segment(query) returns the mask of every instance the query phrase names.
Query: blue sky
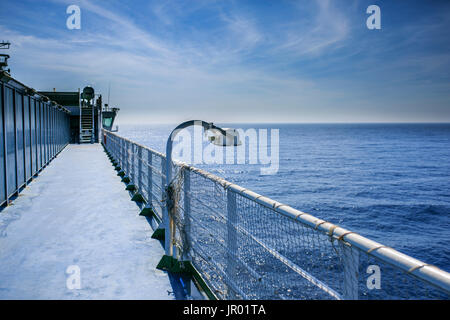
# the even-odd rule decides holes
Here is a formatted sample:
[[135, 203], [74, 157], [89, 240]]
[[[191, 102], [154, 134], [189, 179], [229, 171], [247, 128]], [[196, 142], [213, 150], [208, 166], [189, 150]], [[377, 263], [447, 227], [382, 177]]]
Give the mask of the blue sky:
[[[168, 122], [174, 123], [193, 118], [217, 122], [403, 122], [450, 121], [450, 1], [353, 1], [349, 0], [269, 1], [112, 1], [78, 1], [72, 0], [32, 1], [2, 0], [0, 4], [0, 39], [12, 41], [10, 64], [12, 75], [28, 85], [40, 90], [71, 90], [91, 84], [106, 98], [111, 83], [111, 104], [121, 108], [120, 119], [122, 123]], [[371, 3], [381, 7], [381, 30], [369, 30], [366, 26], [366, 9]], [[81, 30], [66, 29], [66, 8], [73, 3], [81, 8]]]

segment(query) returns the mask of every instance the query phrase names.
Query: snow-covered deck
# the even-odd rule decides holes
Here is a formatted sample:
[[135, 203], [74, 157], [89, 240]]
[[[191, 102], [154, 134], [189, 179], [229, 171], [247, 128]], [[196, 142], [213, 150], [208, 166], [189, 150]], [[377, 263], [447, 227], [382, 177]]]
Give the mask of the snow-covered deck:
[[[135, 203], [130, 200], [130, 196], [99, 144], [87, 145], [69, 145], [19, 196], [10, 206], [0, 211], [0, 299], [175, 299], [168, 274], [155, 268], [164, 252], [159, 241], [151, 239], [152, 229], [145, 217], [138, 216], [139, 211]], [[71, 276], [67, 271], [76, 271], [79, 267], [81, 289], [70, 289], [70, 283], [76, 287], [75, 274]]]

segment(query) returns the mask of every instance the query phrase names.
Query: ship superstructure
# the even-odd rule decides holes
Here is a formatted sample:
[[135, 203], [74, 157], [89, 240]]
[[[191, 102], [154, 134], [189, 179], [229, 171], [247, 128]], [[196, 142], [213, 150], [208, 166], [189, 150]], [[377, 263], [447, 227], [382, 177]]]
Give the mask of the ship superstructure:
[[57, 91], [40, 91], [39, 93], [60, 104], [70, 111], [70, 126], [71, 138], [70, 143], [98, 143], [100, 140], [100, 130], [102, 127], [108, 130], [112, 129], [115, 118], [120, 108], [109, 108], [108, 105], [103, 105], [102, 99], [102, 95], [96, 94], [94, 88], [90, 86], [86, 86], [81, 90], [69, 92]]

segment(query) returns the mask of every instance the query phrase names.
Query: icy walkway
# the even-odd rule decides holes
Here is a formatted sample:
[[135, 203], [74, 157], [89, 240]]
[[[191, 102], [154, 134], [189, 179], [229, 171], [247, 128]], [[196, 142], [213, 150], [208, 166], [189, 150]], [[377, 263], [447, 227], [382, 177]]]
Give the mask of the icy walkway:
[[[131, 201], [130, 197], [99, 144], [93, 145], [69, 145], [20, 195], [11, 205], [0, 212], [0, 299], [174, 299], [170, 280], [167, 274], [155, 269], [156, 265], [164, 252], [159, 242], [150, 238], [152, 230], [146, 218], [138, 216], [138, 207]], [[67, 268], [72, 265], [80, 267], [81, 289], [68, 289], [66, 282], [70, 275], [66, 273]]]

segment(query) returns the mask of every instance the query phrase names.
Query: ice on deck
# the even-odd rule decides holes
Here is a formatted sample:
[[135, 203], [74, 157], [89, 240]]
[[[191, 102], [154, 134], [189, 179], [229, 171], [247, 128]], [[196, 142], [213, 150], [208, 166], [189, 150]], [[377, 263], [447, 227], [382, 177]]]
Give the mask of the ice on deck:
[[[130, 200], [130, 196], [99, 144], [91, 145], [69, 145], [19, 196], [11, 205], [0, 212], [0, 299], [174, 299], [173, 290], [167, 273], [157, 270], [156, 265], [164, 253], [163, 249], [158, 241], [151, 239], [152, 230], [146, 218], [139, 216], [136, 204]], [[70, 265], [77, 265], [80, 269], [81, 289], [67, 289], [66, 282], [69, 276], [66, 271]]]

